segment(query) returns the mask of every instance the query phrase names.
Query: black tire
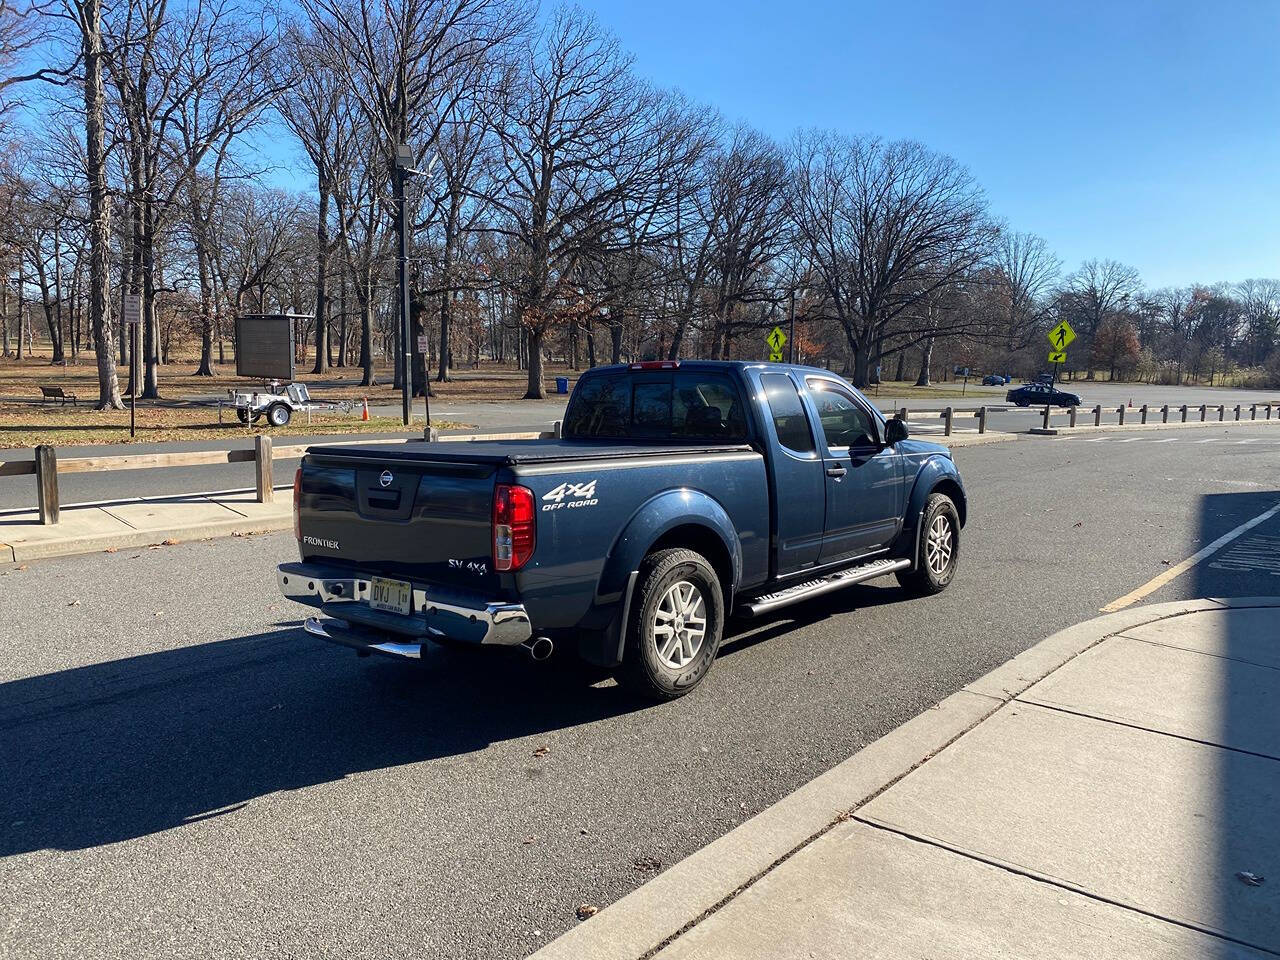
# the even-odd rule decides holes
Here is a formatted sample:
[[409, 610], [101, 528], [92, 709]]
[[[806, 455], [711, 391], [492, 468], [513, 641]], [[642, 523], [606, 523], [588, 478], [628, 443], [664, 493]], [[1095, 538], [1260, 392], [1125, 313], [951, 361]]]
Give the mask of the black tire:
[[[657, 551], [646, 558], [640, 569], [630, 611], [623, 661], [616, 674], [619, 684], [639, 696], [656, 701], [668, 701], [686, 694], [704, 679], [718, 651], [723, 632], [724, 606], [722, 591], [718, 576], [706, 559], [692, 550], [677, 548]], [[704, 624], [703, 636], [687, 661], [674, 666], [659, 651], [659, 608], [678, 585], [693, 586], [698, 596], [688, 602], [692, 606], [701, 601]], [[671, 629], [678, 637], [689, 635], [673, 622]], [[672, 651], [671, 660], [682, 657], [688, 648]]]
[[237, 409], [236, 413], [237, 415], [237, 419], [243, 424], [248, 424], [250, 421], [249, 411], [245, 409]]
[[289, 407], [281, 403], [277, 403], [270, 406], [266, 412], [267, 420], [272, 426], [279, 427], [285, 426], [290, 422], [291, 414]]
[[[919, 596], [937, 594], [947, 587], [955, 575], [960, 557], [960, 523], [957, 509], [950, 497], [941, 493], [933, 493], [928, 497], [920, 522], [918, 553], [913, 567], [900, 571], [896, 575], [901, 586], [911, 594]], [[939, 521], [949, 535], [947, 542], [950, 548], [945, 564], [936, 564], [929, 559], [930, 535]]]
[[1015, 405], [1019, 407], [1025, 407], [1029, 406], [1029, 401], [1023, 399], [1015, 400]]

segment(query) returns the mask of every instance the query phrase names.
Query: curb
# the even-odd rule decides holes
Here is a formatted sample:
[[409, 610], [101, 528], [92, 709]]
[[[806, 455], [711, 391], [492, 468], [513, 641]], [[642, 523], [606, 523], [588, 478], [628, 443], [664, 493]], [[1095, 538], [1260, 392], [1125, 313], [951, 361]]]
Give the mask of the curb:
[[815, 840], [1016, 697], [1078, 655], [1108, 637], [1140, 625], [1193, 612], [1244, 607], [1280, 607], [1280, 596], [1177, 601], [1137, 607], [1093, 618], [1053, 634], [882, 737], [733, 830], [678, 863], [531, 955], [530, 960], [632, 960], [649, 957], [738, 895], [791, 856]]
[[1161, 423], [1104, 424], [1095, 426], [1091, 424], [1079, 425], [1073, 427], [1064, 424], [1055, 426], [1051, 423], [1047, 429], [1043, 427], [1031, 427], [1026, 433], [1033, 435], [1070, 435], [1116, 431], [1158, 431], [1163, 430], [1217, 427], [1227, 429], [1234, 427], [1254, 427], [1267, 424], [1280, 425], [1280, 419], [1264, 420], [1215, 420]]
[[11, 544], [0, 542], [0, 562], [24, 562], [30, 560], [79, 555], [114, 549], [142, 547], [160, 544], [167, 540], [187, 541], [229, 536], [284, 531], [292, 528], [292, 513], [279, 518], [238, 518], [192, 525], [85, 536], [67, 540], [28, 544]]
[[1018, 434], [998, 431], [989, 431], [982, 434], [954, 434], [950, 436], [940, 435], [915, 435], [910, 439], [917, 439], [941, 444], [950, 448], [972, 446], [1012, 441], [1018, 439]]

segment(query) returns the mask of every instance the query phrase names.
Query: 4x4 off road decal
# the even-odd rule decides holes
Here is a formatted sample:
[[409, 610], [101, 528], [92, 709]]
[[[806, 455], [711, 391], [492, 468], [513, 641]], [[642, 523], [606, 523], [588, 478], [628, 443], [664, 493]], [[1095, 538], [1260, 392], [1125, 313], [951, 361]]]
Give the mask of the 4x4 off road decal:
[[542, 496], [543, 503], [542, 508], [543, 512], [565, 508], [578, 508], [596, 506], [600, 501], [595, 497], [596, 479], [587, 482], [579, 483], [563, 483], [553, 489]]

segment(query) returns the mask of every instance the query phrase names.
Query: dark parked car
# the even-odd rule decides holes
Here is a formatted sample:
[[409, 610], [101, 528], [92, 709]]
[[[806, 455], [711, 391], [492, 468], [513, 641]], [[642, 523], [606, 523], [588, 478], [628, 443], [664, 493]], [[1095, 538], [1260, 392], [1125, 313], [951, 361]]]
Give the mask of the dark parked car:
[[1029, 383], [1007, 392], [1006, 400], [1022, 407], [1047, 404], [1052, 406], [1069, 407], [1079, 406], [1082, 400], [1078, 395], [1057, 389], [1046, 383]]
[[699, 684], [714, 660], [728, 615], [764, 616], [793, 603], [892, 573], [910, 596], [938, 593], [955, 577], [966, 510], [965, 491], [947, 447], [908, 438], [905, 421], [885, 418], [863, 395], [827, 370], [776, 364], [662, 361], [596, 368], [582, 375], [568, 404], [561, 439], [311, 448], [294, 480], [296, 531], [301, 561], [279, 565], [281, 592], [325, 615], [305, 620], [307, 632], [358, 651], [418, 659], [427, 641], [525, 647], [536, 660], [564, 647], [595, 666], [617, 671], [618, 680], [652, 699], [670, 699]]
[[1010, 382], [1010, 378], [996, 374], [989, 374], [983, 378], [982, 383], [984, 385], [1003, 385]]

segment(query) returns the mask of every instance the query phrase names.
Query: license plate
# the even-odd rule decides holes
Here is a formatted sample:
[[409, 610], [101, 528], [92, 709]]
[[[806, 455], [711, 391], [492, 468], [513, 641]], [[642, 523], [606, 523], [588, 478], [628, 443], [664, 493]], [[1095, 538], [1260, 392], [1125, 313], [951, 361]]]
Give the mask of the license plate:
[[369, 605], [374, 609], [407, 615], [411, 612], [411, 584], [407, 582], [373, 576], [370, 587]]

